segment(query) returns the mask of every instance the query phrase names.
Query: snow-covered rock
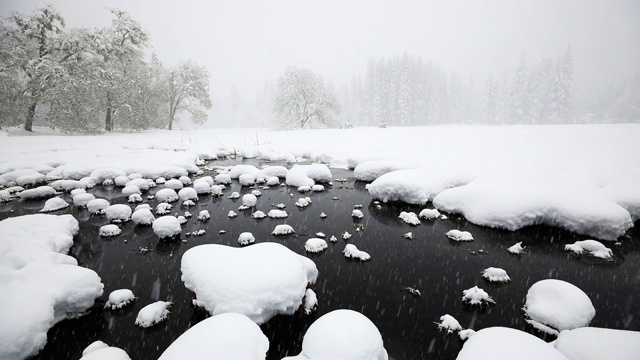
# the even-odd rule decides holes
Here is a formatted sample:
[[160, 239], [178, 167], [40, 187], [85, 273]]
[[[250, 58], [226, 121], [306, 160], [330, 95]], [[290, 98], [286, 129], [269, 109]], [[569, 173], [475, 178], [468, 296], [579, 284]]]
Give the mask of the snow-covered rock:
[[343, 309], [339, 309], [323, 315], [309, 327], [303, 339], [302, 352], [296, 356], [283, 358], [290, 360], [327, 360], [331, 359], [350, 360], [387, 360], [388, 356], [383, 343], [382, 337], [376, 326], [365, 316], [355, 311]]
[[186, 187], [180, 190], [179, 189], [178, 195], [181, 201], [188, 201], [186, 200], [198, 201], [198, 198], [197, 193], [195, 189], [191, 187]]
[[155, 197], [156, 198], [158, 202], [168, 202], [168, 203], [177, 201], [179, 198], [178, 192], [177, 194], [175, 190], [168, 188], [163, 188], [165, 189], [161, 189], [156, 192]]
[[211, 193], [211, 185], [207, 181], [201, 180], [199, 179], [194, 182], [193, 187], [197, 194], [201, 195], [202, 194], [207, 194]]
[[71, 192], [72, 190], [79, 189], [83, 189], [87, 188], [85, 184], [80, 182], [81, 181], [67, 179], [67, 180], [63, 179], [61, 180], [57, 180], [50, 183], [49, 186], [53, 187], [56, 191], [60, 191]]
[[188, 186], [192, 184], [192, 181], [188, 176], [184, 175], [182, 176], [180, 176], [178, 180], [185, 186]]
[[413, 226], [420, 225], [421, 223], [417, 215], [413, 212], [406, 212], [402, 211], [399, 216], [400, 219], [404, 222], [408, 224]]
[[164, 184], [165, 188], [171, 189], [175, 191], [177, 191], [181, 190], [184, 186], [183, 182], [177, 179], [169, 179], [171, 180], [167, 180]]
[[372, 258], [371, 257], [368, 253], [359, 250], [355, 245], [351, 244], [347, 244], [344, 249], [342, 253], [346, 258], [350, 258], [357, 259], [363, 261], [368, 261]]
[[122, 176], [118, 176], [113, 179], [114, 180], [114, 184], [119, 187], [125, 187], [126, 185], [130, 180], [130, 178], [124, 175], [120, 175]]
[[455, 332], [461, 331], [462, 327], [457, 320], [452, 316], [448, 314], [446, 314], [440, 317], [440, 323], [436, 323], [438, 326], [439, 330], [446, 330], [448, 334]]
[[92, 270], [78, 266], [77, 260], [70, 256], [66, 255], [73, 244], [73, 237], [79, 230], [79, 222], [70, 215], [54, 215], [36, 214], [10, 218], [0, 221], [0, 268], [2, 272], [0, 284], [0, 351], [0, 359], [22, 359], [35, 355], [47, 343], [47, 331], [57, 323], [92, 306], [95, 299], [102, 295], [103, 285], [98, 275]]
[[230, 211], [229, 211], [227, 216], [230, 218], [234, 218], [238, 216], [238, 214], [232, 210]]
[[130, 194], [128, 198], [128, 203], [139, 203], [143, 201], [143, 200], [140, 194]]
[[482, 272], [482, 277], [486, 279], [491, 282], [498, 282], [505, 283], [511, 281], [511, 280], [507, 273], [504, 269], [492, 267], [491, 267], [484, 269]]
[[312, 202], [310, 198], [308, 197], [304, 197], [306, 198], [299, 198], [294, 205], [300, 208], [304, 208], [310, 205], [311, 205]]
[[0, 190], [0, 203], [3, 203], [8, 202], [12, 200], [12, 195], [6, 190]]
[[53, 197], [55, 198], [48, 199], [45, 203], [44, 207], [39, 211], [42, 212], [51, 212], [63, 209], [71, 205], [61, 198], [55, 197]]
[[129, 220], [131, 216], [132, 212], [131, 208], [127, 205], [123, 204], [114, 204], [105, 209], [105, 214], [108, 220], [115, 223], [125, 222]]
[[200, 221], [205, 221], [210, 219], [211, 218], [210, 214], [208, 210], [201, 210], [197, 218]]
[[135, 224], [140, 225], [150, 225], [154, 222], [155, 218], [150, 209], [148, 208], [139, 208], [134, 211], [131, 217], [132, 220]]
[[74, 205], [74, 206], [79, 207], [86, 207], [88, 203], [95, 199], [95, 197], [93, 194], [85, 193], [81, 193], [77, 194], [72, 197]]
[[365, 216], [364, 215], [362, 211], [358, 209], [354, 209], [353, 211], [352, 209], [352, 215], [351, 213], [352, 218], [357, 219], [361, 219]]
[[268, 216], [263, 212], [258, 210], [251, 214], [254, 219], [262, 219]]
[[633, 360], [637, 359], [640, 352], [640, 332], [601, 328], [589, 327], [584, 327], [571, 330], [562, 331], [555, 342], [553, 342], [554, 347], [570, 360], [605, 360], [609, 359], [624, 360]]
[[213, 196], [222, 196], [223, 194], [223, 186], [221, 185], [214, 185], [210, 187], [210, 194]]
[[606, 247], [601, 243], [595, 240], [586, 240], [582, 241], [577, 241], [574, 243], [565, 245], [565, 250], [571, 251], [577, 255], [581, 255], [585, 252], [592, 256], [599, 258], [608, 259], [612, 257], [613, 253], [611, 249]]
[[286, 211], [277, 209], [273, 209], [268, 212], [268, 217], [275, 219], [284, 218], [288, 217], [288, 213]]
[[271, 234], [274, 235], [286, 235], [290, 234], [295, 233], [294, 229], [289, 225], [285, 224], [280, 224], [275, 227]]
[[228, 198], [231, 199], [236, 199], [240, 198], [240, 194], [237, 192], [232, 192]]
[[537, 329], [550, 334], [555, 335], [564, 330], [568, 330], [588, 326], [595, 315], [595, 310], [588, 296], [580, 289], [574, 285], [565, 281], [554, 279], [546, 279], [537, 282], [531, 286], [527, 294], [525, 304], [523, 309], [528, 318], [527, 322]]
[[304, 304], [303, 304], [305, 312], [307, 315], [312, 313], [316, 308], [317, 310], [318, 301], [316, 293], [311, 289], [309, 287], [305, 292], [304, 300]]
[[42, 186], [35, 188], [22, 191], [18, 195], [21, 200], [29, 200], [42, 199], [52, 197], [56, 195], [56, 191], [50, 186]]
[[198, 323], [189, 329], [177, 339], [162, 353], [159, 360], [181, 360], [185, 359], [194, 360], [223, 359], [246, 360], [265, 359], [270, 343], [258, 325], [244, 315], [235, 313], [224, 313], [206, 319]]
[[286, 176], [286, 184], [290, 186], [300, 187], [301, 186], [307, 186], [312, 187], [316, 182], [330, 182], [332, 178], [331, 172], [327, 166], [319, 164], [303, 165], [295, 164], [288, 172]]
[[246, 246], [247, 245], [252, 244], [255, 242], [255, 238], [251, 232], [244, 232], [240, 234], [238, 238], [238, 244], [242, 246]]
[[321, 192], [325, 191], [325, 187], [323, 185], [317, 184], [313, 186], [312, 186], [311, 190], [314, 192]]
[[454, 229], [447, 232], [446, 235], [448, 238], [454, 241], [474, 241], [473, 237], [470, 232], [457, 230]]
[[215, 176], [214, 180], [216, 184], [221, 184], [226, 185], [231, 184], [232, 180], [229, 174], [219, 174]]
[[411, 166], [397, 161], [383, 160], [373, 160], [371, 161], [365, 161], [360, 163], [354, 168], [353, 173], [356, 180], [370, 182], [385, 174], [393, 171], [412, 168]]
[[266, 186], [272, 186], [279, 185], [280, 181], [280, 179], [279, 178], [275, 176], [270, 176], [272, 177], [267, 178], [266, 184], [268, 185]]
[[193, 300], [194, 305], [203, 307], [212, 315], [231, 312], [236, 312], [247, 316], [256, 323], [261, 324], [278, 314], [293, 314], [301, 305], [308, 283], [315, 283], [318, 273], [315, 264], [309, 259], [293, 252], [282, 245], [268, 242], [256, 244], [248, 247], [238, 248], [214, 244], [197, 246], [186, 251], [183, 255], [181, 265], [182, 279], [186, 287], [196, 294], [197, 299]]
[[507, 249], [508, 252], [512, 254], [518, 255], [522, 253], [523, 253], [525, 247], [522, 246], [522, 242], [518, 242]]
[[288, 170], [286, 167], [282, 166], [267, 166], [260, 170], [259, 175], [258, 173], [257, 177], [261, 177], [267, 179], [273, 177], [281, 178], [285, 178], [287, 176]]
[[95, 199], [91, 200], [86, 204], [87, 210], [93, 214], [103, 214], [104, 212], [110, 205], [109, 201], [105, 199]]
[[352, 238], [352, 234], [351, 234], [347, 231], [345, 231], [341, 236], [344, 241], [348, 240]]
[[0, 175], [0, 185], [5, 186], [9, 186], [10, 184], [17, 185], [22, 187], [29, 186], [33, 186], [44, 183], [48, 180], [47, 176], [33, 169], [17, 169]]
[[242, 204], [247, 207], [254, 207], [257, 203], [257, 198], [255, 195], [251, 194], [244, 194], [242, 198]]
[[155, 325], [165, 320], [168, 316], [169, 312], [168, 308], [172, 305], [172, 302], [164, 301], [158, 301], [145, 306], [139, 311], [137, 317], [135, 321], [135, 325], [143, 328], [147, 328]]
[[327, 242], [323, 239], [319, 238], [309, 238], [305, 243], [304, 247], [307, 252], [316, 253], [318, 253], [326, 249], [328, 246]]
[[99, 231], [99, 235], [103, 237], [111, 237], [119, 235], [123, 232], [122, 231], [117, 225], [113, 224], [109, 224], [101, 227], [100, 227]]
[[130, 289], [120, 289], [112, 291], [109, 295], [108, 300], [105, 305], [104, 308], [113, 310], [120, 309], [129, 305], [133, 303], [137, 299], [134, 294]]
[[239, 183], [243, 186], [251, 186], [255, 185], [256, 181], [255, 177], [253, 175], [249, 174], [243, 174], [239, 176]]
[[254, 166], [252, 165], [240, 164], [234, 166], [231, 169], [228, 174], [231, 179], [238, 179], [243, 175], [249, 175], [253, 177], [254, 179], [260, 175], [260, 170]]
[[462, 349], [457, 356], [457, 360], [510, 360], [514, 359], [523, 360], [569, 360], [552, 346], [537, 337], [522, 331], [503, 327], [490, 327], [478, 331], [465, 342]]
[[[308, 185], [302, 185], [297, 188], [297, 191], [303, 193], [311, 191], [311, 189], [312, 187]], [[291, 196], [293, 196], [292, 194]]]
[[437, 219], [441, 215], [439, 211], [436, 209], [422, 209], [418, 216], [423, 219], [428, 220]]
[[475, 286], [467, 290], [463, 290], [463, 294], [462, 301], [471, 305], [476, 305], [495, 304], [495, 301], [489, 296], [487, 292], [480, 288]]
[[170, 215], [166, 215], [158, 218], [153, 222], [152, 228], [155, 234], [160, 238], [168, 238], [173, 237], [177, 235], [182, 231], [180, 221], [175, 217]]
[[127, 353], [123, 350], [119, 348], [115, 347], [111, 347], [101, 341], [95, 341], [84, 349], [80, 360], [131, 360]]
[[138, 179], [133, 179], [129, 181], [129, 182], [125, 184], [125, 188], [130, 186], [134, 186], [138, 188], [140, 191], [145, 192], [149, 190], [150, 186], [150, 180], [141, 178], [136, 178]]

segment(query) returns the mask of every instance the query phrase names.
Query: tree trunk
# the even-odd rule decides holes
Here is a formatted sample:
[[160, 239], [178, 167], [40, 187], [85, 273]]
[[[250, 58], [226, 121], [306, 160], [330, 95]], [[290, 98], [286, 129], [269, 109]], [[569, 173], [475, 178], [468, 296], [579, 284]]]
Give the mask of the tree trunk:
[[108, 107], [107, 110], [105, 122], [105, 130], [108, 131], [112, 131], [112, 111], [111, 107]]
[[168, 130], [172, 130], [172, 125], [173, 123], [176, 110], [176, 109], [172, 104], [170, 107], [169, 121], [168, 126]]
[[170, 119], [168, 126], [168, 130], [172, 130], [172, 127], [173, 119]]
[[35, 101], [30, 105], [28, 112], [26, 119], [25, 117], [24, 129], [29, 132], [32, 132], [32, 128], [33, 120], [35, 116], [35, 112], [37, 104]]

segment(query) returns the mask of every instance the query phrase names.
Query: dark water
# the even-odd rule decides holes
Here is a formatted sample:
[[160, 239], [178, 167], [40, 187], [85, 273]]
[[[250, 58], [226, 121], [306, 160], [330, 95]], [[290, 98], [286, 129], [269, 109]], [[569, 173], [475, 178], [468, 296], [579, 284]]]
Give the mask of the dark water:
[[[361, 312], [375, 323], [382, 335], [386, 349], [392, 359], [455, 359], [463, 343], [455, 336], [439, 332], [434, 322], [447, 313], [458, 319], [463, 327], [477, 330], [492, 326], [504, 326], [524, 330], [542, 337], [525, 323], [522, 309], [528, 288], [537, 281], [548, 278], [562, 279], [579, 287], [590, 297], [597, 312], [590, 326], [640, 331], [640, 233], [632, 228], [619, 246], [607, 243], [614, 250], [616, 261], [600, 261], [588, 258], [576, 258], [563, 251], [564, 244], [586, 238], [565, 231], [537, 225], [514, 233], [476, 226], [455, 215], [446, 220], [422, 221], [422, 226], [410, 227], [397, 218], [401, 211], [419, 212], [422, 208], [403, 204], [384, 204], [377, 210], [363, 183], [355, 182], [350, 171], [333, 170], [334, 178], [349, 178], [347, 183], [336, 182], [323, 193], [299, 194], [294, 188], [278, 187], [263, 191], [256, 209], [268, 212], [272, 204], [285, 203], [290, 216], [286, 219], [252, 219], [249, 211], [237, 211], [241, 201], [226, 198], [232, 191], [249, 192], [236, 182], [225, 191], [225, 197], [201, 196], [197, 206], [188, 208], [174, 206], [174, 213], [187, 210], [194, 215], [184, 227], [179, 241], [159, 241], [150, 228], [127, 223], [122, 226], [123, 235], [108, 239], [99, 237], [98, 228], [107, 223], [105, 216], [90, 216], [87, 211], [70, 208], [54, 214], [71, 213], [80, 221], [80, 231], [70, 252], [81, 265], [96, 270], [105, 285], [104, 294], [89, 314], [77, 319], [63, 321], [48, 331], [48, 345], [33, 359], [79, 359], [83, 348], [98, 339], [126, 350], [133, 359], [156, 359], [178, 336], [207, 315], [191, 305], [192, 293], [186, 289], [180, 279], [180, 258], [185, 251], [200, 244], [213, 243], [237, 246], [238, 234], [251, 231], [258, 242], [275, 241], [314, 260], [319, 270], [319, 278], [315, 288], [319, 301], [318, 312], [312, 315], [278, 316], [261, 327], [271, 344], [267, 359], [276, 359], [300, 353], [303, 334], [312, 322], [320, 316], [335, 309], [347, 308]], [[150, 329], [139, 329], [134, 323], [137, 313], [143, 306], [158, 300], [174, 301], [168, 320]], [[102, 307], [109, 293], [119, 288], [130, 288], [140, 298], [134, 305], [119, 311], [104, 311]], [[461, 300], [462, 291], [476, 285], [484, 289], [496, 300], [496, 305], [481, 309], [465, 306]], [[304, 241], [319, 231], [339, 237], [339, 241], [320, 254], [305, 254]], [[341, 253], [346, 243], [338, 235], [347, 230], [355, 236], [349, 241], [372, 256], [371, 262], [362, 263], [345, 259]], [[0, 219], [37, 212], [45, 202], [14, 202], [0, 206]], [[503, 285], [492, 285], [481, 278], [480, 272], [489, 266], [505, 268], [513, 282]], [[114, 203], [126, 203], [119, 188], [109, 189], [98, 186], [89, 191]], [[470, 230], [476, 240], [469, 243], [453, 243], [443, 235], [450, 229]], [[276, 224], [291, 224], [298, 234], [276, 238], [270, 234]], [[526, 247], [526, 255], [512, 256], [505, 249], [521, 240]], [[309, 195], [314, 204], [302, 210], [294, 206], [296, 199]], [[350, 215], [355, 204], [363, 205], [364, 219], [355, 222]], [[212, 217], [206, 224], [196, 220], [198, 211], [208, 209]], [[406, 285], [418, 288], [424, 296], [418, 298], [401, 291]], [[184, 233], [204, 228], [208, 234], [200, 237], [185, 237]], [[410, 230], [417, 236], [414, 240], [406, 240], [401, 236]], [[226, 217], [230, 209], [240, 215], [233, 219]], [[364, 224], [363, 233], [356, 233], [355, 224]], [[144, 255], [138, 251], [142, 246], [151, 250]], [[236, 163], [230, 160], [215, 163], [232, 165]], [[323, 220], [318, 216], [324, 211], [329, 217]], [[264, 163], [255, 161], [244, 161], [258, 166]], [[480, 249], [487, 254], [474, 255]]]

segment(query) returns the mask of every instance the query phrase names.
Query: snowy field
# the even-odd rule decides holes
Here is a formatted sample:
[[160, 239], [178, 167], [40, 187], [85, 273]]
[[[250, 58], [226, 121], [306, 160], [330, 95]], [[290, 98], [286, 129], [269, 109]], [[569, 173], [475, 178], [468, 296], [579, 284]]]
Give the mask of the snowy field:
[[[37, 354], [47, 343], [47, 331], [64, 319], [87, 313], [85, 323], [104, 310], [133, 315], [138, 328], [158, 328], [186, 310], [174, 289], [191, 290], [196, 297], [191, 303], [214, 317], [210, 321], [180, 326], [181, 334], [166, 335], [173, 344], [161, 358], [182, 358], [200, 344], [203, 353], [215, 346], [198, 340], [210, 332], [220, 334], [220, 357], [264, 358], [274, 337], [261, 332], [276, 326], [268, 320], [288, 316], [307, 325], [295, 326], [302, 340], [300, 353], [286, 353], [300, 359], [333, 358], [403, 358], [387, 326], [362, 308], [324, 306], [331, 287], [339, 287], [341, 264], [347, 263], [350, 281], [392, 277], [410, 279], [393, 285], [395, 295], [401, 288], [404, 301], [431, 301], [435, 293], [444, 298], [441, 315], [464, 317], [463, 326], [452, 316], [432, 317], [433, 328], [465, 341], [458, 358], [512, 358], [525, 352], [535, 358], [581, 359], [581, 340], [598, 338], [599, 360], [615, 349], [617, 358], [632, 359], [640, 342], [639, 328], [637, 306], [631, 305], [615, 330], [597, 328], [604, 290], [593, 290], [594, 279], [572, 275], [572, 281], [546, 280], [519, 268], [520, 260], [543, 255], [551, 243], [562, 257], [587, 258], [585, 272], [613, 284], [613, 263], [631, 285], [637, 280], [627, 260], [638, 256], [634, 225], [640, 217], [640, 125], [564, 126], [451, 126], [404, 128], [370, 128], [279, 132], [259, 129], [167, 131], [86, 136], [59, 136], [41, 128], [31, 135], [12, 129], [0, 133], [0, 200], [2, 208], [0, 231], [0, 323], [21, 325], [0, 328], [0, 358], [21, 359]], [[443, 243], [435, 246], [440, 258], [452, 255], [452, 261], [467, 261], [479, 269], [460, 289], [415, 287], [423, 281], [415, 277], [433, 270], [426, 260], [411, 270], [394, 248], [430, 258], [421, 247], [437, 228]], [[501, 307], [524, 310], [524, 317], [512, 327], [528, 326], [557, 340], [552, 346], [526, 332], [488, 321], [477, 327], [476, 316]], [[172, 281], [151, 268], [152, 275], [139, 274], [121, 287], [109, 282], [125, 267], [145, 267], [148, 262], [174, 269]], [[558, 228], [541, 249], [514, 244], [533, 224]], [[91, 344], [82, 358], [128, 358], [115, 342]], [[235, 352], [233, 333], [249, 334], [242, 354]], [[93, 246], [114, 251], [112, 258], [93, 258]], [[137, 293], [142, 281], [153, 283], [151, 295]], [[261, 161], [251, 165], [223, 159], [236, 156]], [[485, 241], [496, 233], [508, 239], [493, 244]], [[543, 258], [540, 264], [552, 268], [556, 266]], [[310, 328], [306, 316], [318, 317]], [[372, 283], [370, 294], [383, 290]], [[95, 310], [94, 299], [107, 309]], [[395, 260], [405, 271], [393, 270]], [[130, 240], [134, 250], [122, 250]], [[161, 285], [171, 283], [169, 294]], [[554, 244], [554, 236], [566, 243]]]

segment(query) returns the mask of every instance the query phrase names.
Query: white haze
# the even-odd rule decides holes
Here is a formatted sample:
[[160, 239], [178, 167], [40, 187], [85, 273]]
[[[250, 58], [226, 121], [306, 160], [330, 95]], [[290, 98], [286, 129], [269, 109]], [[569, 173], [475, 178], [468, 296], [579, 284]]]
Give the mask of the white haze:
[[237, 125], [254, 125], [255, 112], [248, 111], [265, 82], [276, 80], [288, 65], [312, 69], [338, 86], [348, 83], [353, 75], [363, 76], [368, 58], [392, 57], [407, 52], [435, 62], [448, 72], [456, 72], [464, 78], [473, 77], [478, 85], [490, 74], [500, 78], [512, 74], [523, 49], [530, 63], [560, 55], [570, 45], [574, 56], [576, 96], [588, 96], [627, 76], [635, 75], [640, 69], [640, 1], [628, 0], [458, 1], [344, 1], [336, 0], [314, 1], [293, 0], [275, 1], [235, 1], [69, 0], [1, 0], [0, 14], [5, 16], [14, 11], [26, 13], [49, 2], [60, 11], [70, 27], [100, 27], [109, 25], [111, 18], [106, 6], [127, 10], [151, 35], [153, 49], [168, 67], [189, 58], [210, 69], [213, 106], [209, 126], [229, 126], [232, 88], [236, 90], [246, 119]]

